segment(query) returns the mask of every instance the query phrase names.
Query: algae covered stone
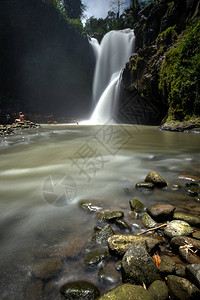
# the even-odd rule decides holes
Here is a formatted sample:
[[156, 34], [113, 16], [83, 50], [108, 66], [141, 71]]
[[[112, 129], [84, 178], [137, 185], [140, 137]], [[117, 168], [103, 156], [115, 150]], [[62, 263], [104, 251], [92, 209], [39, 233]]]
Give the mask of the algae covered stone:
[[74, 282], [70, 282], [65, 284], [60, 288], [60, 292], [64, 297], [65, 299], [70, 300], [93, 300], [97, 298], [100, 294], [100, 293], [97, 287], [93, 284], [89, 282], [85, 281], [78, 281]]
[[141, 246], [132, 245], [129, 249], [125, 254], [122, 260], [122, 276], [123, 282], [130, 282], [128, 283], [143, 285], [143, 283], [147, 286], [148, 286], [153, 282], [160, 279], [160, 277], [158, 273], [158, 270], [152, 257], [150, 256], [145, 248]]
[[171, 221], [166, 227], [165, 226], [164, 233], [167, 237], [172, 238], [178, 236], [188, 236], [192, 233], [192, 229], [190, 225], [184, 221], [178, 220], [173, 220], [175, 221]]
[[84, 265], [87, 267], [91, 268], [96, 266], [101, 262], [104, 260], [109, 259], [111, 257], [109, 253], [108, 248], [98, 248], [93, 250], [92, 250], [88, 253], [85, 255], [84, 260]]
[[131, 209], [132, 210], [138, 212], [143, 211], [145, 206], [143, 206], [145, 205], [138, 200], [136, 199], [131, 199], [129, 202]]
[[148, 228], [153, 228], [153, 227], [157, 226], [157, 224], [151, 217], [148, 213], [144, 212], [144, 213], [142, 217], [142, 221], [144, 225]]
[[149, 182], [154, 184], [157, 187], [163, 187], [167, 186], [167, 182], [155, 171], [150, 171], [146, 177], [145, 180], [145, 182]]
[[98, 300], [141, 300], [152, 300], [150, 293], [141, 286], [139, 285], [135, 285], [128, 283], [124, 283], [126, 284], [122, 284], [115, 288], [98, 298]]
[[179, 212], [175, 212], [173, 216], [173, 219], [178, 220], [182, 220], [190, 224], [191, 226], [200, 227], [200, 217], [192, 215], [187, 213]]
[[138, 182], [137, 184], [136, 182], [135, 188], [138, 189], [154, 189], [154, 184], [150, 182]]

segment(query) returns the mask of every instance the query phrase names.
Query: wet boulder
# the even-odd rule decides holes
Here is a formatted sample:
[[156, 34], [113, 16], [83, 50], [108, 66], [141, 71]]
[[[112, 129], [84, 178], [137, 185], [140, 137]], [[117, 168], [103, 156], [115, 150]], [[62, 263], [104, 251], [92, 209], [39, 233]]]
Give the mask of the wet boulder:
[[164, 222], [172, 219], [175, 208], [173, 205], [162, 203], [157, 203], [147, 208], [147, 211], [153, 219], [157, 222]]
[[156, 227], [157, 225], [157, 224], [151, 217], [148, 213], [144, 212], [142, 217], [142, 221], [145, 227], [150, 228]]
[[129, 224], [125, 221], [121, 219], [116, 219], [115, 221], [115, 225], [121, 229], [121, 230], [125, 230], [131, 232], [132, 230], [131, 225]]
[[78, 281], [74, 282], [70, 282], [63, 285], [60, 289], [60, 293], [63, 295], [64, 299], [71, 300], [93, 300], [97, 298], [100, 294], [100, 293], [97, 287], [93, 284], [89, 282], [85, 281]]
[[118, 234], [120, 235], [114, 235], [108, 239], [108, 245], [109, 249], [112, 254], [120, 257], [124, 255], [126, 252], [133, 244], [136, 245], [144, 247], [149, 252], [150, 252], [160, 244], [160, 241], [156, 239], [144, 236], [130, 235], [122, 235]]
[[136, 199], [131, 199], [129, 202], [131, 210], [138, 212], [139, 212], [143, 211], [145, 206], [143, 206], [145, 205], [138, 200]]
[[124, 212], [120, 211], [113, 211], [108, 210], [100, 212], [97, 216], [97, 221], [100, 222], [111, 222], [111, 223], [115, 221], [116, 219], [124, 217]]
[[101, 245], [107, 244], [107, 242], [108, 238], [112, 236], [113, 234], [114, 236], [114, 232], [112, 228], [108, 223], [106, 226], [105, 226], [101, 229], [96, 232], [95, 233], [92, 238], [92, 242], [96, 243], [97, 244], [103, 244]]
[[111, 257], [109, 253], [108, 248], [98, 248], [93, 250], [92, 250], [88, 253], [85, 255], [84, 260], [84, 264], [87, 268], [91, 268], [95, 267], [100, 263], [105, 260], [107, 260]]
[[112, 299], [116, 300], [120, 300], [124, 299], [129, 300], [152, 300], [150, 293], [140, 285], [134, 285], [129, 283], [125, 283], [120, 285], [98, 298], [98, 300], [108, 300]]
[[173, 221], [172, 221], [166, 226], [164, 230], [164, 234], [169, 238], [172, 238], [178, 236], [187, 236], [191, 235], [192, 231], [192, 229], [190, 225], [184, 221], [179, 220], [175, 220]]
[[145, 182], [149, 182], [154, 184], [157, 187], [163, 187], [167, 186], [167, 182], [155, 171], [150, 171], [146, 177], [145, 180]]
[[153, 281], [161, 279], [158, 273], [158, 270], [152, 257], [150, 256], [145, 248], [141, 246], [132, 245], [129, 249], [125, 254], [122, 260], [122, 276], [123, 282], [130, 282], [128, 283], [143, 285], [143, 283], [148, 287]]
[[193, 284], [188, 280], [184, 278], [173, 275], [168, 275], [167, 278], [167, 286], [168, 284], [170, 294], [173, 299], [185, 300], [189, 300], [196, 299], [196, 300], [200, 298], [200, 290]]
[[168, 289], [166, 285], [163, 281], [159, 280], [154, 281], [149, 287], [148, 290], [151, 295], [152, 299], [155, 300], [167, 300], [168, 298]]
[[187, 213], [179, 212], [175, 212], [173, 216], [173, 219], [178, 220], [182, 220], [190, 224], [191, 226], [200, 227], [200, 217], [192, 215]]

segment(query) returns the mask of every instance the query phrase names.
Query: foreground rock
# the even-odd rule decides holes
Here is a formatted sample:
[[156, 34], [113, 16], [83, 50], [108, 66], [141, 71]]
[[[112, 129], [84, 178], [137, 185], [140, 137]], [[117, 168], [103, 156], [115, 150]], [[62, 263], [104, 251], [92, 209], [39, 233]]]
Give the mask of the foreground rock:
[[97, 287], [91, 283], [86, 281], [78, 281], [76, 282], [72, 282], [64, 284], [60, 289], [60, 293], [64, 296], [65, 299], [70, 300], [93, 300], [97, 298], [100, 294], [100, 293]]
[[168, 289], [166, 285], [163, 281], [159, 280], [154, 281], [149, 287], [148, 290], [151, 295], [152, 299], [155, 300], [167, 300], [168, 298]]
[[161, 243], [156, 239], [144, 236], [130, 235], [114, 235], [108, 239], [108, 245], [109, 249], [112, 254], [120, 257], [124, 255], [126, 252], [133, 244], [139, 246], [143, 247], [149, 252]]
[[193, 283], [200, 289], [200, 264], [192, 264], [186, 267], [186, 272], [187, 276], [191, 281]]
[[152, 206], [147, 208], [147, 211], [154, 220], [158, 222], [162, 222], [167, 221], [172, 219], [175, 208], [175, 207], [169, 204], [162, 203], [158, 203], [153, 205]]
[[142, 217], [143, 224], [148, 228], [152, 228], [157, 226], [157, 223], [153, 220], [149, 214], [145, 212]]
[[145, 206], [143, 206], [145, 205], [138, 200], [136, 199], [131, 199], [129, 202], [131, 209], [132, 210], [133, 210], [137, 212], [139, 212], [143, 211]]
[[146, 177], [145, 180], [145, 182], [149, 182], [154, 184], [157, 187], [163, 187], [167, 186], [167, 182], [155, 171], [150, 171]]
[[101, 244], [107, 244], [107, 242], [108, 238], [112, 236], [113, 234], [114, 236], [114, 232], [112, 228], [108, 223], [106, 226], [105, 226], [94, 234], [92, 238], [92, 240], [94, 243]]
[[174, 260], [172, 260], [169, 256], [165, 255], [161, 257], [161, 262], [159, 268], [158, 268], [160, 273], [165, 276], [171, 274], [175, 271], [176, 264], [175, 264]]
[[123, 284], [117, 287], [105, 294], [101, 296], [98, 300], [109, 300], [113, 299], [114, 300], [120, 300], [124, 299], [129, 300], [152, 300], [150, 293], [141, 286], [137, 285], [129, 284], [131, 283], [125, 283], [127, 284]]
[[200, 297], [200, 290], [194, 285], [189, 281], [187, 279], [183, 278], [174, 275], [170, 275], [168, 276], [167, 277], [167, 282], [170, 292], [170, 294], [173, 298], [181, 300], [198, 300]]
[[200, 227], [200, 217], [191, 215], [191, 214], [180, 212], [175, 212], [173, 216], [173, 219], [178, 220], [182, 220], [190, 224], [191, 226]]
[[188, 236], [192, 233], [192, 229], [190, 225], [184, 221], [179, 220], [176, 220], [172, 221], [166, 226], [164, 230], [164, 234], [169, 238], [172, 238], [178, 236]]
[[153, 259], [148, 253], [144, 247], [132, 245], [129, 249], [125, 254], [122, 260], [122, 276], [123, 282], [127, 282], [135, 284], [143, 285], [143, 283], [148, 287], [151, 283], [155, 281], [160, 279], [155, 263]]

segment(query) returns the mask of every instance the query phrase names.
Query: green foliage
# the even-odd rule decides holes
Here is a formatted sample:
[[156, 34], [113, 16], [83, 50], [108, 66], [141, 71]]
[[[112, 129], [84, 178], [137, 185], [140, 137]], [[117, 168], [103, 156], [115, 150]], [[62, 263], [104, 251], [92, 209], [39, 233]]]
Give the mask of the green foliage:
[[159, 34], [156, 40], [159, 43], [163, 43], [168, 45], [175, 41], [176, 40], [178, 35], [175, 29], [175, 26], [171, 26], [173, 27], [169, 27], [164, 31]]
[[200, 51], [199, 53], [200, 45], [200, 20], [186, 30], [183, 37], [179, 39], [179, 40], [174, 47], [165, 53], [165, 58], [163, 61], [159, 76], [159, 89], [161, 90], [164, 97], [168, 101], [169, 109], [169, 118], [174, 119], [182, 120], [189, 117], [200, 116]]

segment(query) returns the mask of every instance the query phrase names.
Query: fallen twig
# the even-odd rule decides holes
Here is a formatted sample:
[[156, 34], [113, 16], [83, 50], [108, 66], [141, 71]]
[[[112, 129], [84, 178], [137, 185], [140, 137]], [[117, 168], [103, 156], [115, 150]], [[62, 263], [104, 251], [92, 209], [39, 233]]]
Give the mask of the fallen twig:
[[145, 231], [139, 233], [136, 235], [141, 235], [147, 232], [151, 231], [156, 230], [163, 227], [169, 225], [165, 223], [166, 224], [163, 224], [159, 226], [152, 228], [149, 229]]

